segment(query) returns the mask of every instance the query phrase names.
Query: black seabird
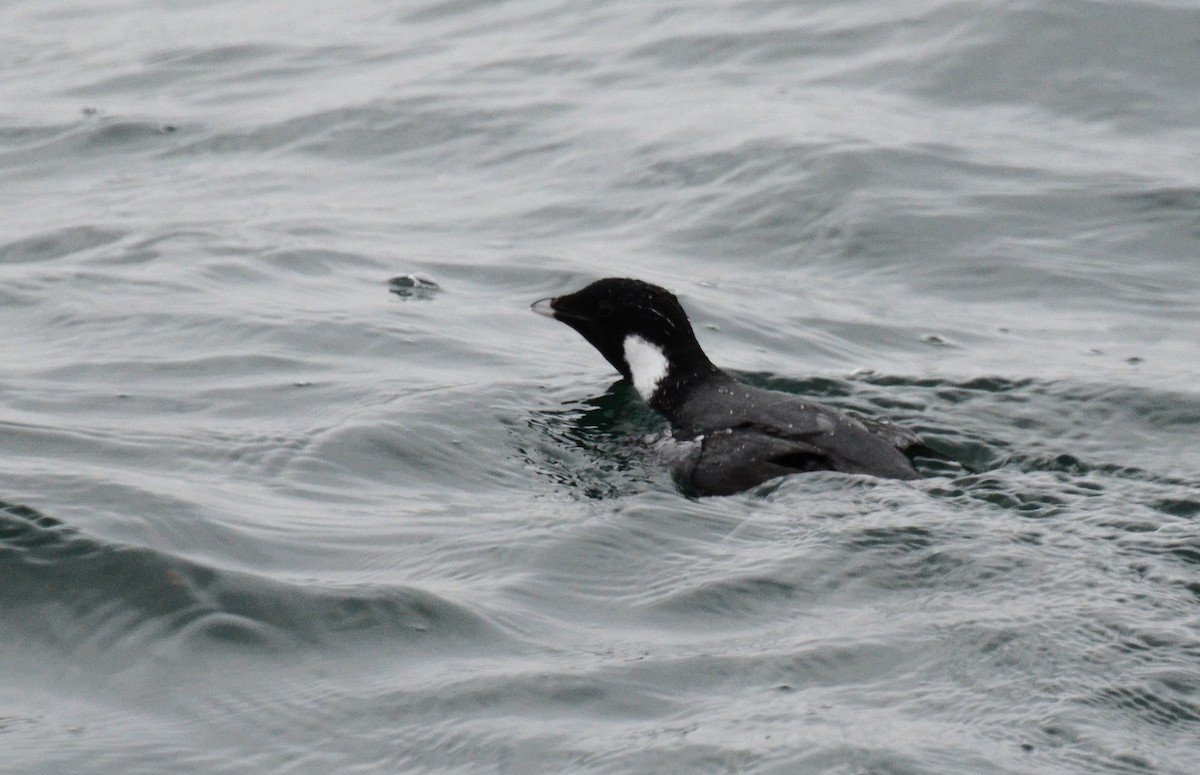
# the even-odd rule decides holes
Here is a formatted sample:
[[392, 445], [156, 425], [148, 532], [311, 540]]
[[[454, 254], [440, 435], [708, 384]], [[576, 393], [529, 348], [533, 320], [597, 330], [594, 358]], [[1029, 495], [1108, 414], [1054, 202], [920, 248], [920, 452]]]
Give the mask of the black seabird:
[[686, 313], [676, 297], [664, 288], [633, 279], [607, 277], [569, 295], [539, 300], [531, 306], [535, 312], [559, 320], [579, 332], [632, 385], [649, 406], [669, 419], [678, 449], [674, 462], [677, 475], [696, 493], [706, 495], [731, 494], [783, 475], [826, 470], [899, 479], [919, 478], [906, 453], [928, 450], [916, 435], [888, 422], [852, 416], [801, 396], [758, 388], [740, 382], [714, 365], [700, 347]]

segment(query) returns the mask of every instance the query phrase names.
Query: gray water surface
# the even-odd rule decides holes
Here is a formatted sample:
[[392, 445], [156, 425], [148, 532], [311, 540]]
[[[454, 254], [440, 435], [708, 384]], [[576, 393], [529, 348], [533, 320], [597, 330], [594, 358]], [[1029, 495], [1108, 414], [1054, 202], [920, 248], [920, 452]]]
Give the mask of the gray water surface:
[[[1193, 773], [1200, 755], [1200, 162], [1200, 9], [1192, 2], [870, 0], [717, 4], [504, 2], [207, 3], [6, 3], [0, 10], [0, 615], [0, 771], [18, 773], [770, 772], [775, 773]], [[678, 292], [713, 360], [750, 381], [904, 423], [964, 465], [931, 466], [917, 483], [827, 474], [790, 477], [736, 497], [688, 499], [640, 441], [664, 425], [576, 334], [528, 311], [529, 303], [608, 275], [635, 275]]]

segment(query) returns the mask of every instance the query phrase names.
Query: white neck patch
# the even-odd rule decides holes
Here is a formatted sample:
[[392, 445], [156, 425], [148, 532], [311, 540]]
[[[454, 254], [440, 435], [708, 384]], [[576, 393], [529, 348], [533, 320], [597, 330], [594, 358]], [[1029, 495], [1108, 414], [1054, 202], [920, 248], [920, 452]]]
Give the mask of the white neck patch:
[[649, 403], [668, 373], [669, 363], [662, 349], [637, 335], [631, 334], [625, 338], [623, 345], [625, 361], [629, 369], [634, 388], [645, 401]]

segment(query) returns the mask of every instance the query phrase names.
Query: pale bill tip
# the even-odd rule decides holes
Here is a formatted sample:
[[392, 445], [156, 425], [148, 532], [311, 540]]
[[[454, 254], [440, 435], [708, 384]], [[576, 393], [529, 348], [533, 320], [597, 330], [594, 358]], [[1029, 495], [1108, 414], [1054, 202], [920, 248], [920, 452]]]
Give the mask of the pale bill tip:
[[531, 306], [531, 309], [535, 312], [541, 315], [553, 318], [555, 314], [552, 304], [553, 304], [554, 298], [545, 298], [534, 302]]

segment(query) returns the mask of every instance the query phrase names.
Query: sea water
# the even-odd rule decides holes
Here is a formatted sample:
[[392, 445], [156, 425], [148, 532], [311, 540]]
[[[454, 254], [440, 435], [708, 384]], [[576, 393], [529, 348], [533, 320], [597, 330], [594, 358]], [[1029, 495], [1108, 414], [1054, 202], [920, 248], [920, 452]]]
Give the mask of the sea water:
[[[1200, 7], [1190, 0], [895, 0], [686, 3], [423, 0], [411, 2], [14, 2], [0, 6], [0, 772], [11, 773], [633, 773], [1196, 773], [1200, 749]], [[665, 427], [575, 332], [529, 312], [529, 303], [610, 275], [637, 276], [677, 292], [712, 360], [749, 381], [901, 423], [956, 459], [912, 483], [830, 474], [789, 477], [736, 497], [688, 498], [640, 441]]]

